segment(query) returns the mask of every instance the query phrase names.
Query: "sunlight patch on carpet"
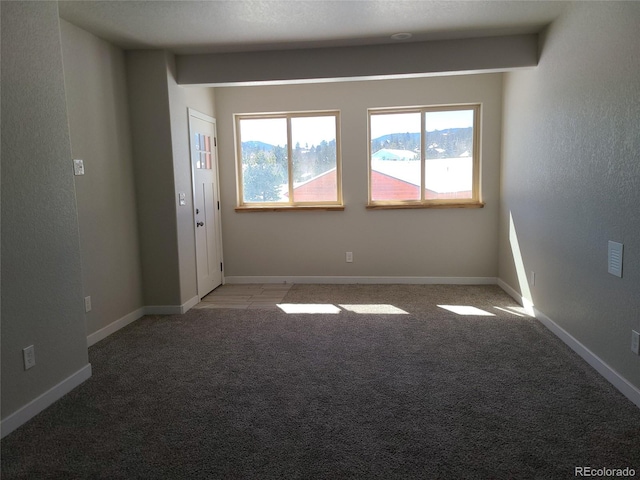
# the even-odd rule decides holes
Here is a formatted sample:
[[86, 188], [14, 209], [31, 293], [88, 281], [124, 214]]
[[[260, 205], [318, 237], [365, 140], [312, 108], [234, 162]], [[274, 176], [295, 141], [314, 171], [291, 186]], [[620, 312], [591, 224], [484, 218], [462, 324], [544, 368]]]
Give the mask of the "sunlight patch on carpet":
[[386, 304], [351, 304], [349, 305], [343, 304], [338, 305], [345, 310], [360, 314], [407, 314], [409, 313], [399, 308], [392, 305]]
[[495, 314], [486, 311], [473, 306], [455, 305], [438, 305], [438, 307], [452, 312], [461, 315], [468, 316], [466, 315], [481, 316], [495, 316]]
[[340, 314], [343, 310], [359, 314], [399, 314], [406, 315], [409, 313], [390, 304], [341, 304], [338, 306], [331, 304], [277, 304], [277, 307], [287, 314]]
[[494, 306], [495, 309], [514, 315], [521, 317], [529, 316], [525, 313], [524, 308], [517, 309], [514, 307], [507, 307], [503, 308], [503, 307]]
[[278, 308], [288, 314], [339, 314], [341, 311], [341, 309], [332, 304], [277, 304]]

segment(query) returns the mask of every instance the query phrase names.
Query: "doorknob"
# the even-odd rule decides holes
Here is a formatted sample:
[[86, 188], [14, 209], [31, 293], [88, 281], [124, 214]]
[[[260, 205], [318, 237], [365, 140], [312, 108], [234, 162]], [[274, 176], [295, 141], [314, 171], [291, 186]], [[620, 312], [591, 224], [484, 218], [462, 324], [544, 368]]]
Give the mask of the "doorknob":
[[198, 227], [204, 226], [204, 222], [197, 222], [196, 225]]

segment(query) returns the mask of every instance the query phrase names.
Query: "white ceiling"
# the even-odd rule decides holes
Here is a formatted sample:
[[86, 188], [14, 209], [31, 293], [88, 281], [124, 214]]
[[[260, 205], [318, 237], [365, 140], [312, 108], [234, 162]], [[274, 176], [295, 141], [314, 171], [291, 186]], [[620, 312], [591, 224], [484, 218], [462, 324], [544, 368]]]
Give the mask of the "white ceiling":
[[538, 32], [560, 15], [567, 3], [559, 1], [485, 0], [280, 0], [138, 1], [93, 0], [89, 1], [59, 1], [59, 11], [62, 18], [125, 49], [148, 48], [164, 48], [179, 54], [212, 52], [228, 52], [391, 43], [390, 34], [408, 31], [414, 35], [409, 41], [418, 41]]

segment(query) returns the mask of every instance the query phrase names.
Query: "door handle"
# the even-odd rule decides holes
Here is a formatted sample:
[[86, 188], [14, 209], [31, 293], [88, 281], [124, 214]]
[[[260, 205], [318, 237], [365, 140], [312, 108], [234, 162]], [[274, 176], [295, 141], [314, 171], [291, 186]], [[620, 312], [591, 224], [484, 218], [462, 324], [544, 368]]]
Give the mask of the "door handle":
[[204, 226], [204, 222], [197, 222], [196, 225], [198, 227]]

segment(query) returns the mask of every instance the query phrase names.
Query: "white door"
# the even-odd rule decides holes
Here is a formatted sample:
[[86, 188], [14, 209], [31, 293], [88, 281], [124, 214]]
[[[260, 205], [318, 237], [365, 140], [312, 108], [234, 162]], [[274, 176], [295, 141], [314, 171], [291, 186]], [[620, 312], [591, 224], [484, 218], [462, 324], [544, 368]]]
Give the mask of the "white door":
[[194, 191], [194, 209], [198, 294], [201, 299], [223, 282], [222, 247], [219, 194], [217, 150], [216, 127], [215, 119], [189, 108], [189, 127], [191, 146], [191, 157]]

